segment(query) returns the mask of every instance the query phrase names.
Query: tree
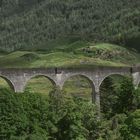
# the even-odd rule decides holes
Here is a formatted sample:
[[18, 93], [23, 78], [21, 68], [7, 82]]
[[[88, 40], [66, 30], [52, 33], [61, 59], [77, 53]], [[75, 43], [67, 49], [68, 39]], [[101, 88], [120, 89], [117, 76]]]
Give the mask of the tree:
[[139, 140], [140, 138], [140, 109], [135, 110], [134, 112], [130, 113], [128, 117], [125, 122], [125, 123], [121, 129], [120, 131], [122, 135], [124, 138], [124, 140]]
[[133, 110], [134, 103], [133, 105], [134, 93], [135, 91], [133, 83], [131, 78], [127, 77], [126, 77], [121, 81], [121, 85], [117, 90], [118, 97], [117, 102], [114, 106], [114, 107], [113, 111], [117, 113], [128, 113], [128, 112]]

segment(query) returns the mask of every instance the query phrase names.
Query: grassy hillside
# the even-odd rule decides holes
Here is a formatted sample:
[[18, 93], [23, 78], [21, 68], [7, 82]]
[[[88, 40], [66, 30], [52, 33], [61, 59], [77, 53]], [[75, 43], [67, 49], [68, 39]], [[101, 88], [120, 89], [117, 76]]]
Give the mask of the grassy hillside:
[[47, 48], [49, 47], [48, 42], [52, 40], [54, 41], [60, 38], [66, 37], [71, 37], [78, 38], [82, 40], [92, 41], [97, 42], [104, 42], [120, 44], [126, 45], [130, 47], [130, 48], [134, 47], [139, 49], [140, 39], [140, 1], [138, 0], [90, 0], [35, 0], [1, 0], [0, 3], [0, 49], [9, 52], [16, 50], [23, 49], [37, 48], [39, 49], [45, 46]]
[[[0, 67], [7, 68], [12, 68], [10, 67], [19, 68], [29, 68], [58, 67], [84, 67], [105, 66], [128, 66], [139, 63], [140, 61], [140, 56], [138, 52], [129, 50], [120, 46], [104, 43], [97, 44], [86, 42], [80, 41], [70, 42], [59, 41], [51, 43], [50, 42], [50, 47], [46, 48], [40, 48], [39, 51], [36, 47], [31, 50], [22, 51], [17, 51], [9, 53], [0, 53]], [[57, 45], [54, 44], [56, 43]]]

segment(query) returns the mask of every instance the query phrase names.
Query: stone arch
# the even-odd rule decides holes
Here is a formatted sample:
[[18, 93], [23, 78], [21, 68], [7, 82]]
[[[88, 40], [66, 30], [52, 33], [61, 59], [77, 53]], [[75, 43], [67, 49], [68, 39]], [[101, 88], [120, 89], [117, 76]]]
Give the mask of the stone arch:
[[8, 78], [6, 76], [0, 75], [0, 78], [4, 79], [13, 91], [15, 91], [15, 87], [13, 82]]
[[[120, 80], [123, 80], [121, 79], [125, 78], [125, 74], [113, 73], [111, 74], [109, 74], [103, 77], [101, 81], [99, 86], [100, 98], [101, 102], [100, 103], [100, 111], [103, 113], [107, 112], [105, 113], [110, 114], [112, 104], [116, 102], [117, 101], [113, 99], [117, 99], [118, 94], [117, 96], [116, 92], [114, 92], [116, 88], [116, 85], [118, 85]], [[112, 78], [113, 77], [113, 78], [113, 82], [112, 79], [110, 80], [109, 76], [110, 77]], [[115, 76], [114, 78], [113, 75], [114, 76]], [[117, 77], [119, 78], [116, 78]]]
[[34, 74], [36, 75], [29, 76], [26, 80], [23, 90], [24, 91], [26, 90], [24, 89], [28, 86], [27, 85], [31, 79], [32, 80], [34, 78], [39, 77], [43, 77], [49, 80], [52, 84], [52, 85], [56, 86], [57, 85], [55, 80], [52, 78], [50, 78], [52, 77], [44, 74]]
[[115, 76], [116, 74], [116, 76], [125, 77], [126, 74], [118, 73], [110, 73], [112, 74], [108, 74], [104, 76], [103, 76], [99, 82], [99, 90], [102, 83], [103, 83], [105, 79], [111, 76]]
[[82, 74], [73, 74], [65, 78], [65, 80], [64, 80], [62, 85], [62, 89], [64, 89], [64, 86], [67, 81], [71, 78], [77, 77], [78, 76], [87, 80], [89, 83], [92, 91], [91, 92], [91, 96], [92, 102], [95, 102], [95, 86], [94, 82], [89, 76]]
[[62, 89], [64, 85], [67, 80], [71, 78], [76, 76], [80, 76], [87, 79], [94, 88], [95, 86], [95, 84], [93, 80], [88, 76], [84, 74], [72, 74], [68, 76], [63, 79], [62, 87]]

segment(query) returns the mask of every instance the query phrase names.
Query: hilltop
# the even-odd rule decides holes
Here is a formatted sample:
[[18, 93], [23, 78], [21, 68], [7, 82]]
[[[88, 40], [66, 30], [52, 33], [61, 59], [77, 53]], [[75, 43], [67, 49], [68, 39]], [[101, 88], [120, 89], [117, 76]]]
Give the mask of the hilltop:
[[103, 43], [96, 44], [88, 42], [79, 41], [75, 41], [70, 43], [67, 42], [69, 41], [58, 40], [58, 41], [50, 43], [50, 47], [46, 48], [35, 49], [23, 51], [24, 50], [20, 50], [9, 53], [1, 53], [0, 56], [0, 67], [7, 68], [26, 68], [26, 67], [31, 68], [35, 68], [56, 67], [86, 67], [105, 66], [123, 66], [121, 67], [130, 66], [136, 64], [140, 62], [140, 56], [138, 52], [130, 50], [120, 46], [111, 44]]

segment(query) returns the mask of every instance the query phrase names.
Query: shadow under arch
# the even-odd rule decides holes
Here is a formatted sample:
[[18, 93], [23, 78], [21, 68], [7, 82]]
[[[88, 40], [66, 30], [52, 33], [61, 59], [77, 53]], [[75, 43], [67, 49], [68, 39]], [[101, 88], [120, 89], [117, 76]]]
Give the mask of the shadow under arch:
[[[95, 102], [95, 85], [93, 81], [87, 76], [82, 74], [75, 74], [73, 75], [72, 75], [66, 78], [64, 82], [62, 87], [63, 91], [64, 91], [72, 95], [72, 96], [81, 97], [85, 98], [86, 96], [86, 95], [90, 97], [87, 97], [90, 101]], [[81, 91], [81, 96], [80, 94]]]
[[36, 74], [38, 75], [34, 75], [29, 78], [24, 87], [24, 91], [36, 92], [37, 94], [37, 92], [40, 93], [48, 93], [56, 87], [56, 83], [53, 79], [46, 75], [40, 74]]
[[100, 84], [99, 88], [100, 92], [100, 98], [101, 102], [100, 103], [101, 107], [101, 111], [104, 115], [105, 114], [106, 117], [108, 117], [113, 114], [110, 113], [112, 113], [114, 105], [117, 101], [118, 103], [118, 95], [116, 91], [117, 91], [118, 87], [122, 86], [121, 85], [121, 82], [127, 77], [128, 77], [127, 75], [119, 74], [110, 74], [106, 76], [105, 76]]
[[[0, 78], [4, 80], [5, 82], [6, 80], [6, 82], [12, 91], [13, 90], [15, 93], [15, 89], [14, 85], [10, 79], [5, 76], [1, 75], [0, 74]], [[6, 86], [6, 88], [7, 88], [7, 87]]]
[[99, 89], [100, 87], [105, 80], [110, 77], [119, 77], [124, 78], [128, 75], [114, 73], [113, 74], [109, 74], [104, 77], [103, 78], [100, 82], [99, 85]]

